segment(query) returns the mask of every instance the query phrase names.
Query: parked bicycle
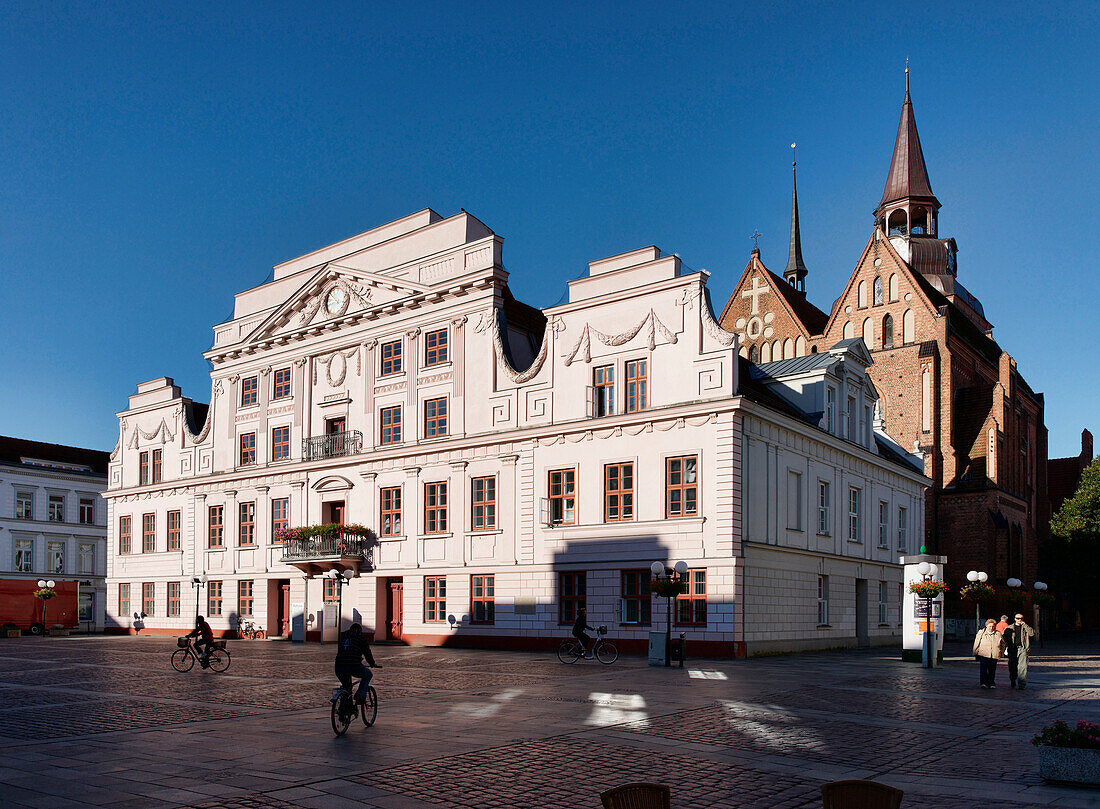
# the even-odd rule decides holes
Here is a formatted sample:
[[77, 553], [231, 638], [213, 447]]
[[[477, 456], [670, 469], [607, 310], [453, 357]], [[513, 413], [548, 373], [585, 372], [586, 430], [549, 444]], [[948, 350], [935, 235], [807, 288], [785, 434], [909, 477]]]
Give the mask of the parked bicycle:
[[[177, 648], [171, 655], [171, 664], [177, 671], [184, 672], [190, 671], [200, 656], [190, 637], [185, 636], [177, 638]], [[207, 660], [209, 668], [216, 672], [223, 672], [228, 669], [232, 659], [226, 648], [226, 640], [213, 641]]]
[[366, 727], [371, 727], [376, 720], [378, 703], [377, 693], [373, 686], [368, 685], [365, 691], [365, 699], [364, 703], [358, 703], [354, 700], [352, 691], [341, 686], [334, 691], [331, 701], [331, 722], [334, 733], [338, 736], [344, 735], [355, 718], [359, 716]]
[[247, 620], [242, 622], [238, 622], [238, 626], [236, 632], [239, 639], [261, 640], [266, 638], [266, 634], [264, 630], [257, 626], [252, 620]]
[[[604, 637], [607, 633], [607, 628], [604, 624], [597, 628], [597, 637], [590, 654], [606, 666], [612, 664], [617, 660], [618, 650], [614, 643]], [[586, 656], [583, 645], [578, 639], [571, 637], [560, 644], [557, 651], [558, 658], [562, 663], [571, 664]]]

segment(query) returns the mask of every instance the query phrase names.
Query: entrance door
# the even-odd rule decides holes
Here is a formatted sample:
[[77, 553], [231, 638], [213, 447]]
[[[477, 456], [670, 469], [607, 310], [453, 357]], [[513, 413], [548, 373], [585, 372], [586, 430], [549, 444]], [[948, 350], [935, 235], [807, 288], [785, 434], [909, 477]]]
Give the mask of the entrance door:
[[868, 625], [868, 606], [869, 590], [868, 581], [863, 579], [856, 579], [856, 630], [857, 646], [866, 647], [870, 645]]
[[403, 619], [403, 583], [401, 578], [392, 578], [388, 580], [387, 605], [387, 640], [402, 641]]
[[291, 609], [290, 594], [291, 589], [289, 581], [280, 583], [280, 591], [278, 605], [278, 616], [277, 616], [279, 631], [279, 635], [283, 637], [289, 637], [291, 629], [290, 618]]
[[332, 435], [346, 432], [346, 417], [329, 418], [326, 422], [326, 434]]

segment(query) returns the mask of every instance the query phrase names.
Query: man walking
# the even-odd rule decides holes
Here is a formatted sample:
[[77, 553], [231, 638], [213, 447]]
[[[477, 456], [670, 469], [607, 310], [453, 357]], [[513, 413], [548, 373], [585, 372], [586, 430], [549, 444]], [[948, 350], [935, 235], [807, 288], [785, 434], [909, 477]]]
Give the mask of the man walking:
[[1025, 623], [1022, 614], [1016, 613], [1014, 623], [1010, 626], [1005, 634], [1005, 638], [1010, 682], [1010, 687], [1022, 690], [1026, 689], [1028, 659], [1030, 647], [1030, 640], [1035, 634], [1035, 630]]

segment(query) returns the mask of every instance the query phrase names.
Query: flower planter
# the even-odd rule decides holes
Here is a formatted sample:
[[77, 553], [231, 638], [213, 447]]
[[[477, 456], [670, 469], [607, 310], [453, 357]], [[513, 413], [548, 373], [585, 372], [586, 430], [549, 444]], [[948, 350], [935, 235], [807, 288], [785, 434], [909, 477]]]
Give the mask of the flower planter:
[[51, 628], [48, 633], [52, 636], [69, 636], [69, 629], [65, 628]]
[[21, 630], [17, 629], [7, 629], [6, 632], [6, 637], [11, 638], [17, 638], [21, 637]]
[[1040, 775], [1044, 780], [1060, 783], [1100, 787], [1100, 749], [1091, 749], [1047, 746], [1039, 744]]

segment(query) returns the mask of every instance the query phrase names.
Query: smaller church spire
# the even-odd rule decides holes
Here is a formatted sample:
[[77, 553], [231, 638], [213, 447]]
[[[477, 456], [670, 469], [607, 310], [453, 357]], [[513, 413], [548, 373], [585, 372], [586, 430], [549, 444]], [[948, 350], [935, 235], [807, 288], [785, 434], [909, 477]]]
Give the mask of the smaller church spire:
[[[784, 271], [784, 280], [801, 292], [805, 292], [805, 278], [808, 272], [802, 256], [797, 195], [796, 160], [792, 159], [792, 180], [793, 187], [789, 255], [788, 263]], [[795, 156], [796, 143], [791, 143], [792, 158]]]

